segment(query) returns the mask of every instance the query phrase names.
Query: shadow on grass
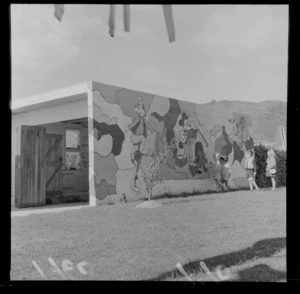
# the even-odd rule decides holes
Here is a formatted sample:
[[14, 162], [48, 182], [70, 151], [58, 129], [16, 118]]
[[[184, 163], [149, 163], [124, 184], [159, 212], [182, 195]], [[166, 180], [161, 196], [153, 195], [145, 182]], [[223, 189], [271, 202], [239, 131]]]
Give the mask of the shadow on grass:
[[242, 281], [248, 282], [246, 281], [263, 282], [275, 282], [279, 281], [286, 280], [286, 272], [277, 270], [272, 268], [265, 264], [259, 264], [248, 268], [244, 269], [237, 272], [238, 276], [238, 279], [232, 280], [229, 282], [234, 281]]
[[[183, 268], [187, 274], [196, 274], [202, 272], [200, 262], [204, 262], [205, 264], [211, 272], [215, 270], [218, 266], [226, 268], [247, 262], [255, 258], [264, 258], [269, 257], [286, 247], [286, 237], [273, 238], [266, 239], [256, 242], [252, 246], [245, 249], [233, 252], [212, 257], [187, 263], [188, 264], [183, 265]], [[150, 279], [150, 281], [161, 281], [167, 279], [173, 279], [177, 277], [183, 277], [183, 275], [177, 268], [171, 271], [166, 272], [154, 278]], [[248, 277], [250, 276], [249, 272], [245, 272], [241, 271], [242, 278]]]
[[[192, 196], [203, 196], [211, 194], [216, 194], [223, 195], [227, 193], [245, 191], [250, 191], [249, 188], [234, 188], [229, 191], [219, 192], [213, 191], [199, 192], [193, 191], [195, 192], [187, 192], [176, 194], [178, 193], [165, 193], [161, 195], [153, 197], [151, 197], [151, 200], [160, 200], [164, 199], [183, 198], [188, 198], [177, 202], [184, 202], [197, 201], [200, 199], [193, 199]], [[130, 203], [140, 201], [146, 201], [149, 199], [145, 197], [145, 198], [136, 199], [132, 199], [121, 202], [122, 203]], [[270, 191], [269, 187], [264, 189], [260, 189], [260, 191]], [[162, 204], [164, 205], [169, 203], [169, 202]], [[116, 203], [109, 203], [111, 205]], [[204, 199], [202, 200], [206, 200], [208, 199]]]
[[[245, 191], [249, 191], [250, 192], [249, 188], [240, 188], [236, 189], [232, 189], [228, 191], [220, 192], [213, 191], [199, 192], [186, 192], [179, 194], [165, 193], [159, 196], [152, 197], [152, 200], [174, 199], [177, 198], [183, 198], [185, 199], [176, 201], [176, 203], [181, 202], [186, 202], [206, 200], [211, 199], [209, 198], [202, 198], [204, 199], [198, 198], [193, 198], [193, 196], [203, 196], [211, 194], [215, 194], [220, 195], [221, 198], [224, 194], [228, 193]], [[259, 190], [261, 191], [259, 192], [266, 192], [271, 190], [268, 188], [264, 188]], [[165, 205], [174, 202], [168, 202], [162, 204]], [[255, 189], [254, 193], [259, 191], [257, 191]], [[147, 200], [145, 197], [145, 201]]]
[[161, 195], [153, 197], [153, 200], [178, 198], [187, 198], [193, 196], [205, 195], [214, 194], [220, 194], [220, 195], [232, 192], [245, 191], [250, 189], [246, 189], [242, 188], [240, 189], [232, 189], [229, 191], [220, 192], [209, 190], [210, 191], [200, 192], [195, 191], [193, 192], [184, 192], [179, 194], [173, 193], [165, 193]]
[[170, 199], [170, 202], [163, 203], [163, 205], [170, 204], [168, 203], [173, 203], [171, 199], [182, 198], [184, 199], [178, 200], [177, 199], [176, 203], [181, 202], [202, 201], [206, 201], [211, 198], [195, 198], [192, 196], [205, 196], [211, 194], [216, 194], [221, 196], [227, 193], [235, 192], [246, 191], [250, 189], [230, 189], [232, 190], [221, 192], [212, 191], [202, 192], [192, 192], [188, 193], [176, 194], [166, 193], [159, 196], [153, 197], [153, 200], [157, 200]]

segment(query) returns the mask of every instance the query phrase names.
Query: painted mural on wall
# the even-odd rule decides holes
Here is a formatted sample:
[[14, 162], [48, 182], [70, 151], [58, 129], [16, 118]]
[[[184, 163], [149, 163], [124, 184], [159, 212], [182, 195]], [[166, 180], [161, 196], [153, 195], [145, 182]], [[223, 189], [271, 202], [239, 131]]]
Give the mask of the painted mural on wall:
[[[93, 180], [95, 184], [95, 191], [97, 200], [104, 200], [108, 195], [121, 194], [140, 196], [147, 194], [147, 184], [144, 180], [155, 165], [155, 182], [166, 182], [170, 180], [203, 180], [203, 189], [208, 180], [212, 182], [212, 170], [213, 154], [216, 152], [229, 157], [229, 162], [232, 167], [231, 186], [237, 186], [239, 181], [234, 180], [245, 177], [243, 166], [246, 150], [253, 148], [254, 144], [251, 134], [252, 121], [249, 116], [234, 112], [226, 121], [219, 121], [208, 129], [205, 123], [197, 113], [197, 105], [192, 103], [136, 91], [96, 83], [93, 90], [93, 114], [92, 123], [89, 132], [93, 137], [94, 147], [94, 155]], [[158, 160], [162, 144], [170, 147], [165, 149], [164, 160]]]
[[163, 181], [157, 174], [160, 165], [165, 163], [167, 159], [169, 152], [175, 148], [174, 139], [168, 144], [165, 138], [154, 151], [155, 152], [149, 153], [146, 151], [142, 153], [138, 162], [134, 162], [135, 166], [136, 166], [134, 179], [131, 181], [130, 185], [131, 191], [137, 194], [143, 195], [149, 199], [151, 199], [154, 186]]

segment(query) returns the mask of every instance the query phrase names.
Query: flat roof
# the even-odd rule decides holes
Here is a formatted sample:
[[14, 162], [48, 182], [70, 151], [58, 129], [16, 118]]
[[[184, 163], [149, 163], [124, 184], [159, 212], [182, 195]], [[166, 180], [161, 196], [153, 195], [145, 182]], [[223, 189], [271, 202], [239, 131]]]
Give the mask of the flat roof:
[[[87, 99], [88, 92], [99, 88], [99, 85], [111, 86], [112, 87], [117, 87], [121, 89], [125, 89], [134, 91], [142, 93], [150, 93], [139, 90], [135, 90], [120, 86], [106, 84], [100, 82], [94, 81], [86, 81], [77, 84], [71, 85], [61, 88], [52, 90], [47, 92], [43, 92], [35, 95], [17, 99], [12, 99], [10, 102], [10, 107], [13, 114], [22, 112], [46, 107], [55, 105], [68, 103], [82, 100]], [[160, 94], [155, 94], [151, 93], [154, 95], [158, 95]], [[192, 103], [187, 101], [186, 101], [188, 103]]]
[[43, 107], [51, 106], [59, 104], [70, 103], [70, 102], [82, 100], [87, 98], [87, 94], [89, 90], [89, 86], [93, 84], [92, 80], [76, 84], [53, 90], [22, 98], [14, 100], [11, 100], [10, 106], [13, 113], [17, 113], [29, 110], [37, 109]]

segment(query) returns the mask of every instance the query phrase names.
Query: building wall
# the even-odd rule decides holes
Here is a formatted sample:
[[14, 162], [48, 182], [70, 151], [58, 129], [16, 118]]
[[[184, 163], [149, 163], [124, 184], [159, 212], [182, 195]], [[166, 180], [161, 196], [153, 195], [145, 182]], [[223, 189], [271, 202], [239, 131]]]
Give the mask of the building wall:
[[20, 153], [20, 140], [19, 142], [20, 136], [19, 138], [20, 131], [20, 127], [16, 126], [17, 125], [12, 124], [12, 132], [11, 141], [12, 145], [11, 162], [11, 205], [14, 206], [15, 200], [15, 185], [16, 173], [15, 168], [17, 163], [18, 165], [18, 159], [17, 155], [21, 154]]
[[65, 120], [77, 119], [78, 118], [87, 117], [88, 109], [87, 103], [87, 99], [84, 100], [78, 101], [70, 103], [61, 104], [49, 107], [44, 107], [39, 109], [28, 111], [23, 112], [12, 115], [12, 136], [11, 140], [12, 144], [11, 165], [11, 203], [14, 207], [15, 191], [15, 169], [16, 159], [20, 154], [19, 138], [20, 136], [20, 125], [30, 125], [34, 126], [44, 124], [52, 123]]
[[244, 170], [245, 150], [252, 148], [254, 143], [251, 137], [252, 122], [250, 117], [241, 113], [230, 112], [227, 118], [208, 125], [208, 120], [203, 117], [199, 111], [198, 105], [166, 97], [116, 87], [93, 82], [93, 112], [89, 118], [93, 122], [89, 131], [90, 136], [93, 136], [94, 146], [93, 156], [94, 160], [93, 172], [96, 198], [99, 204], [121, 198], [124, 193], [128, 199], [145, 198], [145, 187], [142, 177], [142, 173], [147, 170], [161, 150], [161, 143], [174, 144], [174, 148], [170, 150], [165, 163], [160, 164], [157, 174], [157, 184], [153, 190], [153, 197], [165, 193], [179, 194], [183, 192], [204, 192], [216, 189], [212, 176], [213, 153], [218, 152], [229, 157], [229, 162], [233, 168], [230, 183], [231, 187], [244, 187], [247, 183]]

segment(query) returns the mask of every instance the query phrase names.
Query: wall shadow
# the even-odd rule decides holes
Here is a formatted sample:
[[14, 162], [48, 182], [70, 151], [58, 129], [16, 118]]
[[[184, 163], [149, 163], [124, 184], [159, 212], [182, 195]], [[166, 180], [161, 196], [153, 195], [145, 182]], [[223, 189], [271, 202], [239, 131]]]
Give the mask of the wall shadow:
[[276, 282], [286, 280], [286, 272], [274, 269], [269, 266], [265, 264], [259, 264], [248, 268], [244, 269], [237, 272], [238, 278], [234, 280], [230, 280], [229, 282], [236, 281], [247, 282], [251, 281], [252, 282]]
[[[187, 274], [195, 274], [199, 273], [203, 271], [199, 263], [203, 261], [210, 271], [214, 271], [218, 266], [226, 268], [236, 265], [244, 263], [255, 258], [264, 258], [269, 257], [273, 255], [286, 247], [286, 237], [279, 237], [277, 238], [271, 238], [262, 240], [255, 243], [250, 247], [241, 250], [212, 257], [195, 261], [190, 262], [182, 266]], [[183, 277], [183, 275], [177, 268], [167, 272], [165, 272], [154, 278], [150, 279], [150, 281], [161, 281], [170, 278]], [[245, 270], [240, 272], [241, 280], [254, 276], [253, 272]], [[269, 277], [273, 276], [270, 272], [266, 274], [268, 278]], [[253, 267], [255, 271], [263, 268], [261, 267], [257, 268]], [[282, 271], [277, 275], [283, 275]], [[266, 268], [263, 269], [266, 271]]]

